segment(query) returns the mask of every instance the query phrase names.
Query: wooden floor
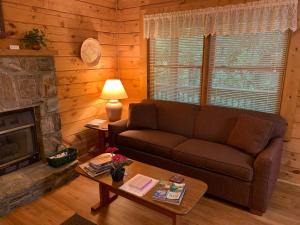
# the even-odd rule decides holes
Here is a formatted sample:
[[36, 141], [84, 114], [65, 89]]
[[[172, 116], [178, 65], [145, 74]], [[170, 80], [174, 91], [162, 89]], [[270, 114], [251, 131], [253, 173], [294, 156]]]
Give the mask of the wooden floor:
[[[17, 209], [5, 217], [0, 218], [0, 225], [56, 225], [60, 224], [75, 213], [77, 213], [86, 218], [98, 224], [105, 225], [166, 225], [171, 224], [171, 219], [140, 205], [120, 197], [108, 207], [95, 214], [90, 214], [90, 206], [94, 205], [98, 200], [98, 187], [96, 183], [84, 177], [78, 177], [78, 178], [61, 188], [27, 205]], [[300, 188], [294, 188], [287, 184], [279, 183], [273, 196], [271, 204], [268, 211], [261, 217], [253, 215], [244, 210], [232, 206], [220, 201], [206, 197], [202, 199], [192, 211], [191, 213], [183, 218], [183, 225], [226, 225], [239, 224], [248, 225], [275, 224], [300, 225]]]

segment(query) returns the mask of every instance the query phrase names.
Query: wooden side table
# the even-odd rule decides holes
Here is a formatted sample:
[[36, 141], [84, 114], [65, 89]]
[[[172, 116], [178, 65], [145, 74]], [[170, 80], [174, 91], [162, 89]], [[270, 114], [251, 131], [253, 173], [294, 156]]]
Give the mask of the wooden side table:
[[85, 127], [91, 129], [96, 130], [98, 131], [99, 141], [99, 149], [98, 149], [95, 151], [89, 152], [94, 155], [98, 155], [104, 153], [106, 148], [108, 145], [108, 121], [100, 126], [96, 127], [97, 126], [91, 126], [85, 125]]

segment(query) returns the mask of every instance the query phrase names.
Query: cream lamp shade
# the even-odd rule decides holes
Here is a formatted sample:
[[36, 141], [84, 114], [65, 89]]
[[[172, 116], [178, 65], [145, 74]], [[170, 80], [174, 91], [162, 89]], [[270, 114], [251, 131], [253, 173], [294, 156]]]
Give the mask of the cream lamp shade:
[[124, 88], [120, 80], [118, 79], [110, 79], [105, 82], [100, 98], [102, 99], [109, 100], [106, 104], [106, 110], [109, 121], [112, 122], [116, 121], [121, 119], [122, 111], [122, 103], [117, 100], [129, 98], [128, 97]]
[[128, 98], [128, 97], [124, 88], [120, 80], [118, 79], [110, 79], [106, 81], [104, 86], [100, 97], [101, 99], [110, 100], [115, 100], [124, 99]]

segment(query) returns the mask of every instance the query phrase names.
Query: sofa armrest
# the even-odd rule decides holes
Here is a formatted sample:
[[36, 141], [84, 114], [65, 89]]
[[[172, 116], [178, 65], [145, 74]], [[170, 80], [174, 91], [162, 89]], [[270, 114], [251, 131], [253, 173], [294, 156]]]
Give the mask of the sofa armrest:
[[270, 199], [277, 180], [280, 168], [283, 144], [283, 138], [276, 138], [271, 141], [267, 148], [260, 153], [255, 160], [254, 165], [254, 180], [252, 186], [252, 194], [250, 197], [250, 208], [257, 211], [263, 212], [267, 209], [268, 203]]
[[280, 169], [280, 163], [283, 144], [283, 139], [281, 138], [275, 138], [277, 139], [273, 139], [266, 149], [261, 152], [257, 157], [254, 163], [254, 165], [255, 175], [261, 179], [265, 179], [268, 180], [274, 176], [276, 172], [276, 168]]
[[108, 128], [109, 138], [109, 142], [110, 146], [116, 146], [116, 143], [117, 135], [122, 132], [127, 130], [127, 119], [123, 120], [120, 120], [116, 122], [110, 123], [109, 122]]

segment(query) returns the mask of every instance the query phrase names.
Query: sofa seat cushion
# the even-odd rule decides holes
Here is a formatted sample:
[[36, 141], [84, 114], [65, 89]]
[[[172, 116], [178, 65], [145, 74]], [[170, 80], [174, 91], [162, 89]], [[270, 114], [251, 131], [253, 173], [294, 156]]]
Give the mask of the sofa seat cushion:
[[172, 156], [174, 160], [193, 166], [229, 176], [242, 180], [247, 181], [251, 181], [253, 177], [253, 157], [232, 147], [221, 144], [206, 141], [195, 139], [189, 139], [176, 147], [172, 152]]
[[178, 145], [188, 139], [183, 136], [171, 133], [155, 130], [129, 130], [119, 134], [117, 140], [117, 144], [119, 145], [133, 148], [137, 150], [157, 155], [164, 157], [171, 158], [172, 153], [172, 149], [173, 149]]

